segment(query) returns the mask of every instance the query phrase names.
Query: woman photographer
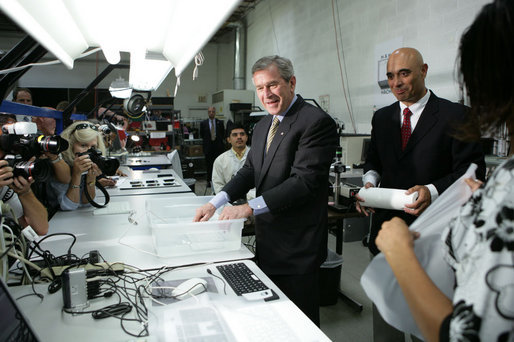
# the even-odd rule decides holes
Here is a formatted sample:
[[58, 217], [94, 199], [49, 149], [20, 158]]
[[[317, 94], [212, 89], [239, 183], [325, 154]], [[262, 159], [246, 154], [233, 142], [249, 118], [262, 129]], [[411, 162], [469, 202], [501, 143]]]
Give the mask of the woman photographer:
[[61, 210], [74, 210], [81, 206], [88, 204], [89, 202], [85, 194], [86, 189], [91, 198], [95, 199], [95, 189], [96, 177], [103, 173], [96, 164], [92, 162], [87, 152], [90, 148], [99, 150], [104, 154], [105, 148], [102, 136], [98, 130], [96, 125], [86, 121], [78, 121], [70, 125], [61, 133], [61, 137], [69, 141], [69, 148], [62, 153], [63, 160], [71, 167], [71, 180], [69, 184], [63, 184], [52, 178], [51, 186], [53, 202], [57, 203]]
[[512, 155], [514, 124], [514, 80], [507, 72], [514, 63], [514, 0], [497, 0], [483, 7], [475, 20], [461, 38], [459, 67], [461, 82], [470, 101], [472, 118], [464, 133], [471, 137], [478, 126], [485, 133], [491, 133], [506, 125], [510, 131], [511, 150], [510, 157], [497, 167], [493, 174], [481, 188], [477, 181], [466, 181], [474, 191], [471, 199], [464, 205], [443, 234], [446, 251], [446, 259], [455, 272], [456, 286], [453, 298], [448, 298], [433, 284], [414, 255], [414, 235], [409, 231], [405, 222], [398, 218], [384, 223], [375, 242], [392, 268], [417, 324], [427, 341], [514, 341], [514, 303], [513, 299], [514, 275], [514, 159]]

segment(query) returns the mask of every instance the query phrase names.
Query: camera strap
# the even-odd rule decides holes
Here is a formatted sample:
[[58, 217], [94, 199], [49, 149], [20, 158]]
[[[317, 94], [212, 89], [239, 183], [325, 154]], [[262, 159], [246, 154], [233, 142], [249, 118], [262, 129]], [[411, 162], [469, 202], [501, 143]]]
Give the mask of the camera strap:
[[99, 204], [94, 201], [91, 197], [88, 191], [88, 187], [85, 179], [86, 175], [82, 175], [82, 181], [84, 185], [85, 183], [84, 190], [86, 198], [91, 205], [97, 208], [102, 208], [106, 206], [109, 202], [110, 201], [110, 197], [107, 191], [99, 182], [95, 182], [95, 186], [102, 192], [105, 198], [105, 203], [103, 204]]

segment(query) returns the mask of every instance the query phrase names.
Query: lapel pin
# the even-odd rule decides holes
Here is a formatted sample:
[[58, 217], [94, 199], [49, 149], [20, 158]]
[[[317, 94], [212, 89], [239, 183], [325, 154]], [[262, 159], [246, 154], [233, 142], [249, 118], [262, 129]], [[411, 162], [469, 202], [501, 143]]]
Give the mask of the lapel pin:
[[281, 132], [282, 137], [284, 134], [284, 132]]

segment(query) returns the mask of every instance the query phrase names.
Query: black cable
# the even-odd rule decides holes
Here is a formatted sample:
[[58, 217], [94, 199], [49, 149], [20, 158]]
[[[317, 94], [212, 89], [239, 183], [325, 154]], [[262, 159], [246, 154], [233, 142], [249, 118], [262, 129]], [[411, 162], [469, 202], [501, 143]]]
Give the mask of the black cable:
[[125, 302], [124, 302], [116, 304], [110, 305], [99, 310], [97, 310], [92, 313], [92, 317], [95, 319], [101, 319], [111, 317], [117, 317], [118, 315], [122, 315], [128, 313], [132, 311], [132, 307], [129, 303]]
[[36, 296], [40, 298], [41, 302], [43, 301], [44, 297], [44, 295], [40, 293], [36, 292], [34, 285], [34, 282], [31, 283], [33, 293], [28, 293], [30, 294], [23, 295], [15, 299], [18, 300], [27, 297], [32, 296]]
[[226, 288], [226, 282], [223, 278], [216, 275], [212, 273], [213, 272], [209, 269], [207, 269], [207, 273], [219, 279], [223, 282], [224, 287], [223, 288], [224, 294], [227, 295]]
[[74, 239], [73, 240], [67, 251], [68, 255], [71, 255], [71, 250], [74, 245], [76, 241], [76, 237], [74, 234], [68, 233], [54, 233], [45, 236], [38, 241], [34, 242], [34, 246], [31, 250], [31, 254], [28, 255], [29, 260], [32, 255], [32, 252], [37, 248], [41, 250], [43, 252], [45, 252], [40, 246], [41, 243], [47, 239], [51, 237], [64, 235], [65, 236], [70, 236]]

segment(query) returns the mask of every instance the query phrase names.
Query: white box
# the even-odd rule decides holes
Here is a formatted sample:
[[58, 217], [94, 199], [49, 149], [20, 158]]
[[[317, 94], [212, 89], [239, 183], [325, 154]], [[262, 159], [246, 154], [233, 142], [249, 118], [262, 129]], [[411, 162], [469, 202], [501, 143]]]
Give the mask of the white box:
[[200, 253], [218, 253], [226, 251], [238, 250], [241, 245], [241, 234], [245, 219], [225, 220], [221, 221], [217, 219], [223, 208], [219, 208], [213, 217], [208, 222], [192, 222], [197, 208], [208, 202], [213, 196], [199, 196], [197, 197], [175, 197], [146, 200], [146, 211], [152, 233], [152, 238], [157, 255], [161, 257], [169, 257], [182, 256]]

